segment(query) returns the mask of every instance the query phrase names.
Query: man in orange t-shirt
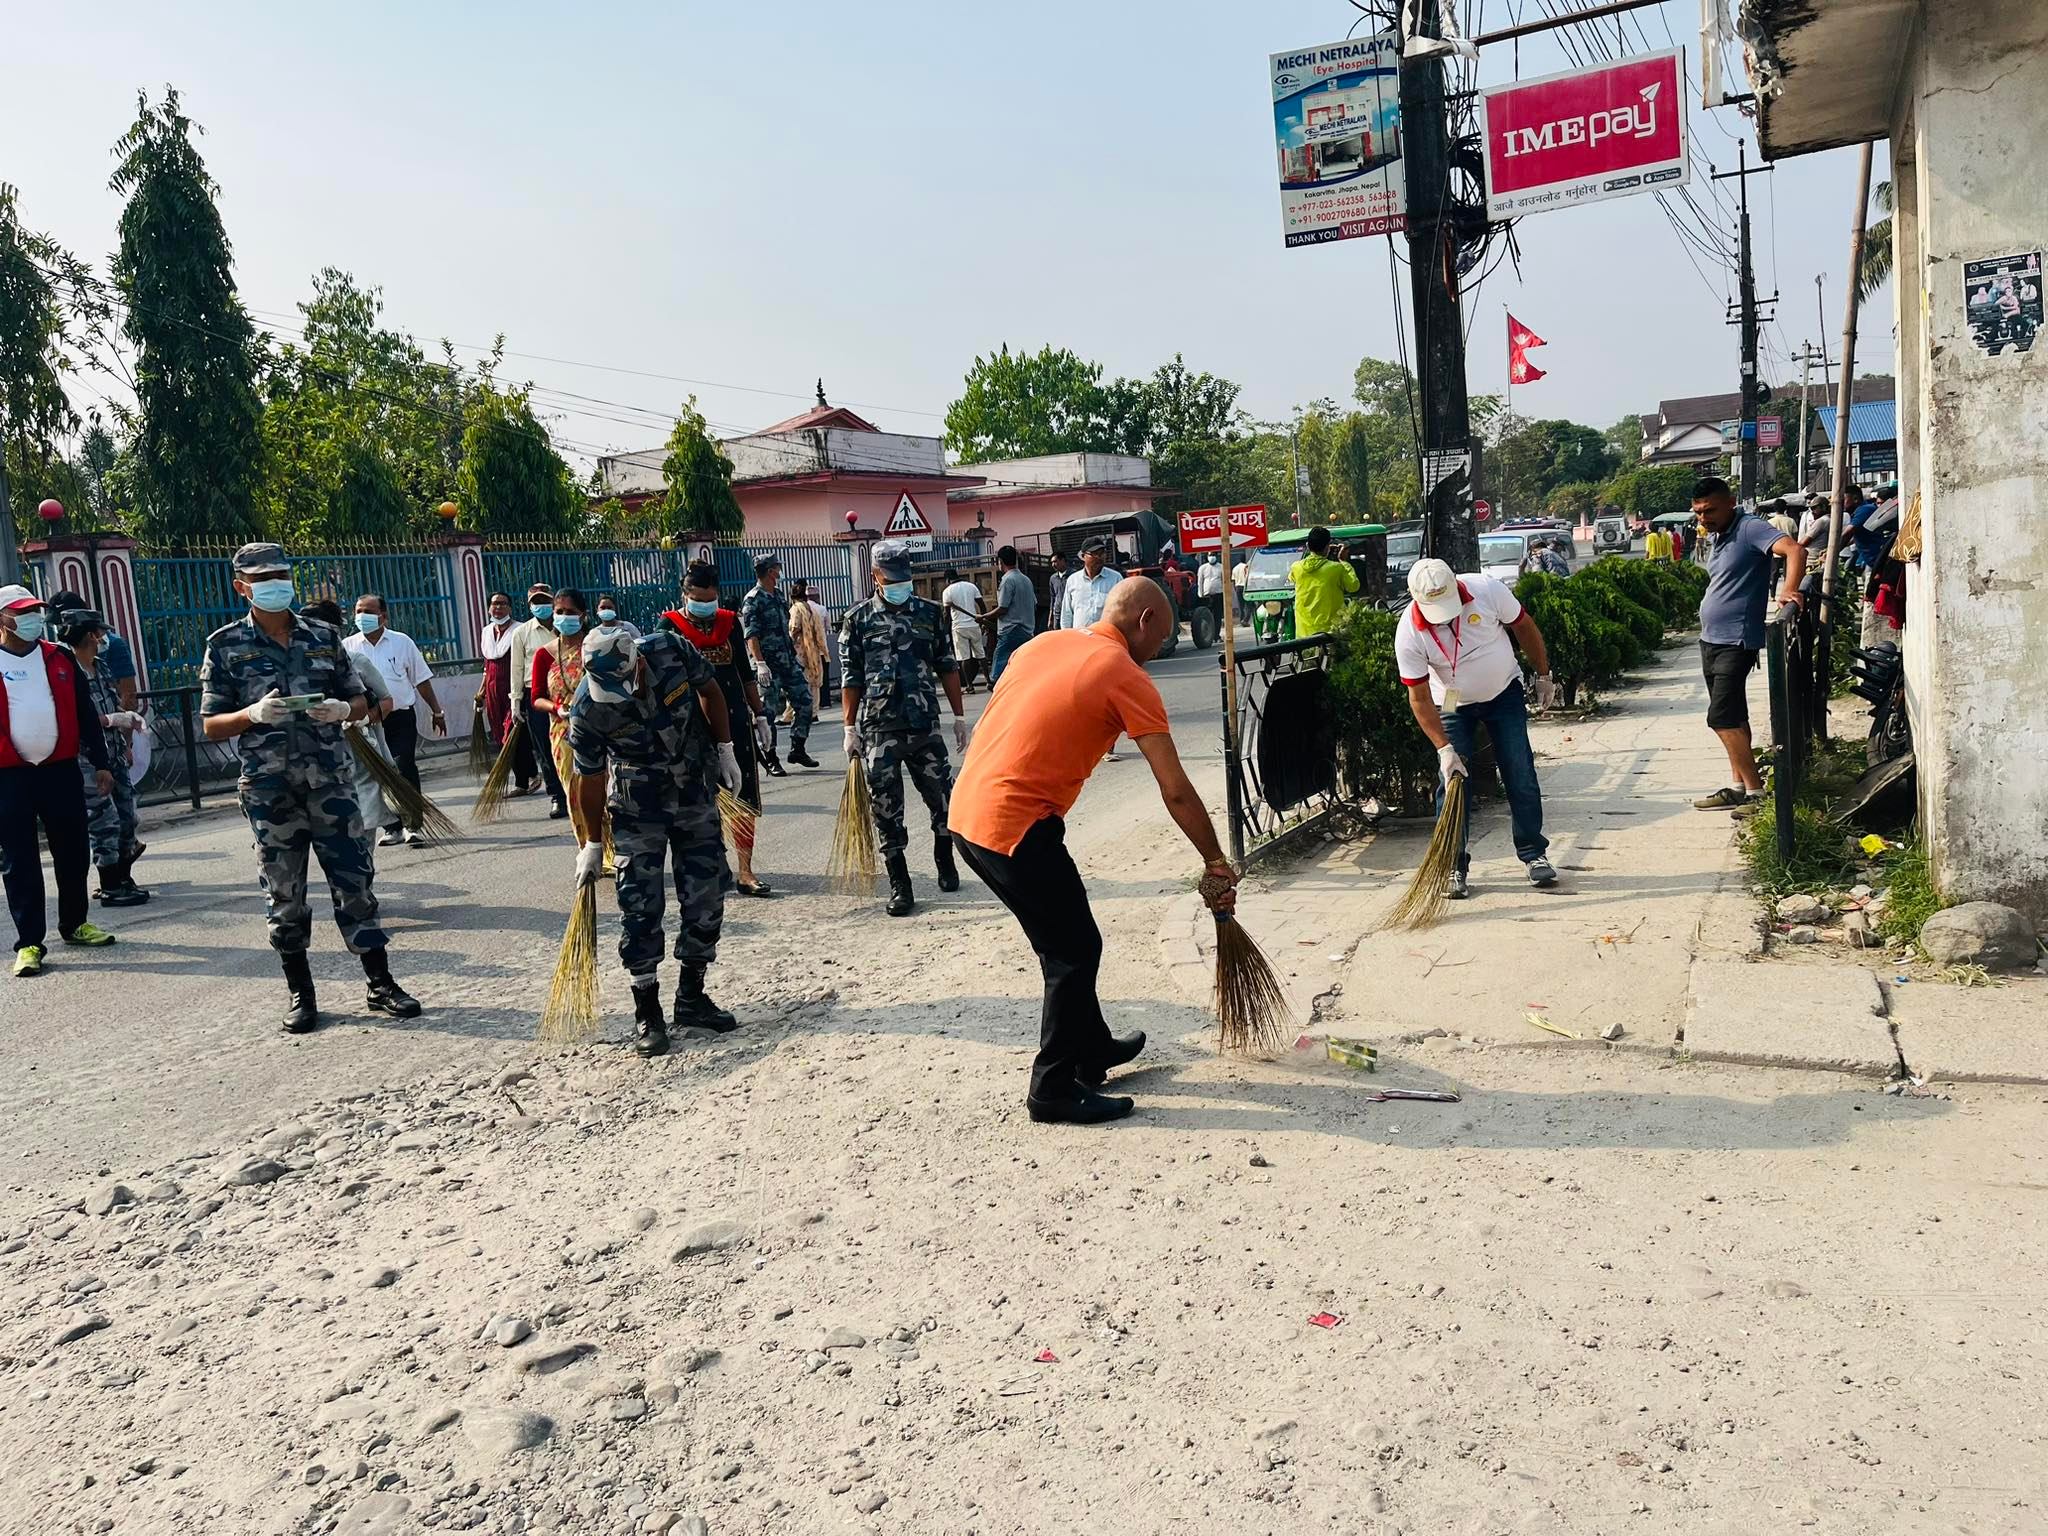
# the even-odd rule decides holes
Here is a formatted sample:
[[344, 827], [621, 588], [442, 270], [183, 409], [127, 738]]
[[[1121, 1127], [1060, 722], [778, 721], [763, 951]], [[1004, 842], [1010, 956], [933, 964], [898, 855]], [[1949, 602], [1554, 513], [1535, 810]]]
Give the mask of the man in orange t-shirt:
[[1044, 984], [1040, 1047], [1026, 1105], [1033, 1121], [1095, 1124], [1129, 1115], [1134, 1100], [1098, 1091], [1109, 1069], [1134, 1059], [1146, 1043], [1142, 1030], [1122, 1039], [1109, 1033], [1095, 986], [1103, 947], [1079, 872], [1064, 845], [1064, 818], [1095, 767], [1121, 734], [1131, 736], [1151, 767], [1168, 811], [1205, 860], [1205, 873], [1224, 877], [1211, 904], [1224, 911], [1234, 907], [1236, 881], [1204, 806], [1179, 763], [1161, 696], [1141, 665], [1157, 654], [1175, 620], [1164, 592], [1149, 578], [1130, 576], [1110, 591], [1100, 621], [1086, 629], [1049, 631], [1018, 648], [982, 717], [952, 792], [948, 827], [962, 857], [1018, 919], [1040, 960]]

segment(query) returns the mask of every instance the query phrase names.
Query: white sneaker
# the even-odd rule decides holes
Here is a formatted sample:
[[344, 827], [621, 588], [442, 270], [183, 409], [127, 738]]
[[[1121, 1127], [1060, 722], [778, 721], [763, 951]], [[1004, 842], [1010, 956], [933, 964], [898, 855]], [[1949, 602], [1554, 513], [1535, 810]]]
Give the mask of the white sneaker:
[[398, 846], [404, 839], [404, 835], [398, 830], [387, 828], [381, 830], [376, 840], [378, 846]]
[[402, 835], [402, 841], [409, 846], [425, 846], [427, 841], [418, 829], [406, 829]]

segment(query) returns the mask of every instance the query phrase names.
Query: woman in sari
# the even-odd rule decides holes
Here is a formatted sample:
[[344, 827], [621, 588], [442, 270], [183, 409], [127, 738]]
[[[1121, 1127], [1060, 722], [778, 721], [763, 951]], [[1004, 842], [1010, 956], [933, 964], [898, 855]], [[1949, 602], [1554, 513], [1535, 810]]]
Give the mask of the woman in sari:
[[798, 578], [790, 584], [790, 633], [798, 659], [812, 693], [814, 710], [823, 710], [822, 691], [828, 655], [828, 646], [825, 624], [820, 615], [820, 607], [811, 601], [808, 582]]
[[583, 648], [589, 627], [589, 603], [580, 589], [563, 587], [554, 595], [554, 635], [535, 650], [531, 679], [531, 692], [534, 708], [549, 717], [550, 746], [561, 780], [565, 787], [579, 849], [595, 839], [609, 840], [607, 827], [586, 827], [574, 788], [573, 762], [568, 739], [568, 710], [583, 676]]

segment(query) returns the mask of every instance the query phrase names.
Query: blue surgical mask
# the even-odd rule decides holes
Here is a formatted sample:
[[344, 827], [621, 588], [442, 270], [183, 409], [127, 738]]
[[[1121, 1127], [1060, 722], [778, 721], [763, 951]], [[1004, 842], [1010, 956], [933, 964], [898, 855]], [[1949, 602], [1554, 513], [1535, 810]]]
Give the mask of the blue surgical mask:
[[26, 614], [15, 617], [15, 632], [22, 641], [31, 643], [43, 639], [46, 629], [46, 618], [40, 614]]
[[379, 615], [372, 613], [357, 613], [355, 617], [356, 626], [360, 632], [366, 635], [375, 633], [380, 627], [382, 622]]
[[688, 599], [685, 605], [688, 616], [701, 621], [708, 621], [715, 618], [719, 610], [719, 604], [715, 599], [711, 601]]
[[253, 606], [261, 611], [274, 613], [285, 611], [291, 607], [295, 595], [293, 582], [288, 577], [257, 581], [250, 584], [250, 599]]
[[883, 583], [881, 587], [881, 594], [885, 602], [894, 605], [901, 605], [908, 601], [913, 591], [914, 583], [909, 581]]
[[575, 636], [583, 629], [583, 618], [574, 614], [558, 614], [555, 619], [555, 627], [558, 633], [565, 636]]
[[610, 624], [617, 622], [618, 616], [616, 610], [600, 608], [598, 612], [599, 623]]
[[530, 605], [530, 611], [533, 618], [538, 619], [547, 619], [552, 613], [552, 603], [535, 602]]

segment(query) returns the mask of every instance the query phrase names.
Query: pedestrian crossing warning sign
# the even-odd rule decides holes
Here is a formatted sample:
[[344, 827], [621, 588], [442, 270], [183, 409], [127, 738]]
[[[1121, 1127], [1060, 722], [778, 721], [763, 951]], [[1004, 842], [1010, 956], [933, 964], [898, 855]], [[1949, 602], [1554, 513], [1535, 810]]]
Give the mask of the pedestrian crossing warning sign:
[[911, 495], [906, 491], [900, 494], [899, 501], [886, 526], [886, 537], [907, 541], [915, 552], [928, 553], [932, 550], [933, 530], [932, 526]]

